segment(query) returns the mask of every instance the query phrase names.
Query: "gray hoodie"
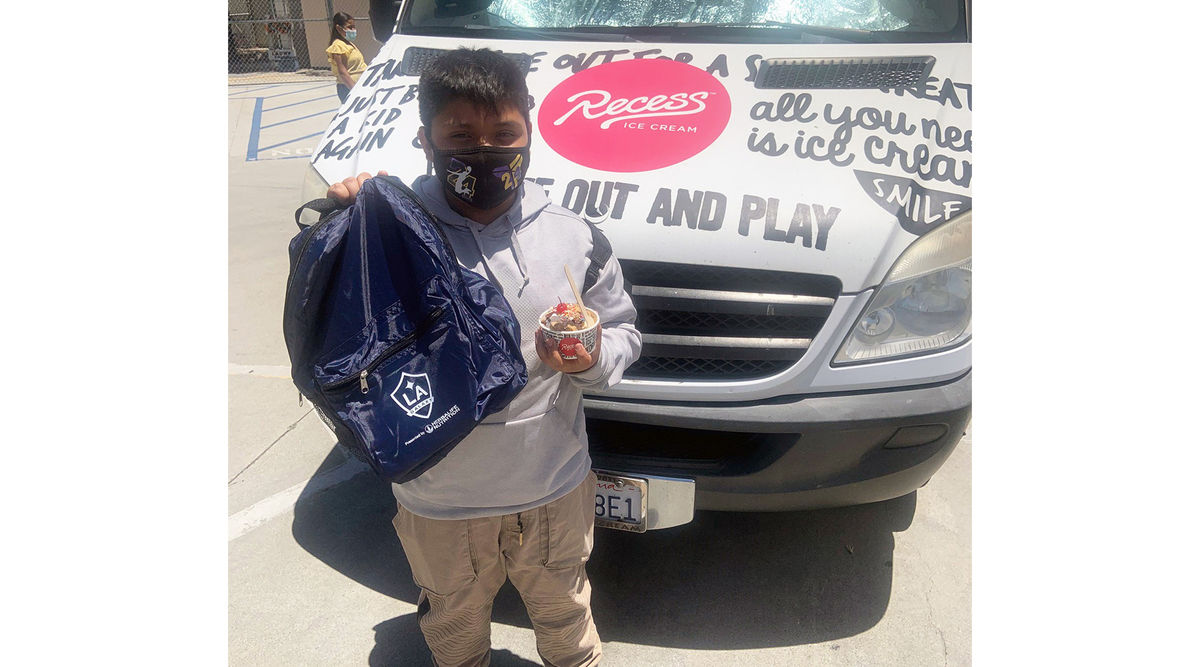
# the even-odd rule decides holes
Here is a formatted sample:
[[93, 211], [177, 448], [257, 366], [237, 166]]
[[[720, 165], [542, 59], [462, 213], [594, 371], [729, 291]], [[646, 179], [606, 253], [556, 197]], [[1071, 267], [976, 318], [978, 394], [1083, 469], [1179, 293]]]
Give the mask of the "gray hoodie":
[[433, 176], [421, 176], [413, 184], [413, 190], [440, 221], [462, 266], [486, 278], [499, 288], [516, 313], [521, 330], [522, 350], [528, 369], [528, 383], [504, 410], [488, 416], [440, 462], [414, 480], [393, 486], [394, 495], [404, 507], [418, 515], [436, 519], [462, 519], [522, 512], [555, 500], [581, 484], [591, 468], [582, 404], [582, 389], [602, 389], [619, 382], [625, 369], [641, 355], [641, 336], [634, 326], [635, 312], [615, 256], [609, 260], [595, 285], [583, 295], [584, 304], [599, 313], [602, 331], [601, 357], [585, 372], [566, 374], [551, 370], [540, 361], [533, 347], [538, 315], [560, 301], [574, 300], [563, 267], [568, 264], [577, 285], [582, 286], [592, 246], [591, 230], [575, 213], [551, 203], [541, 186], [527, 180], [510, 211], [485, 226], [460, 216], [448, 206], [441, 184]]

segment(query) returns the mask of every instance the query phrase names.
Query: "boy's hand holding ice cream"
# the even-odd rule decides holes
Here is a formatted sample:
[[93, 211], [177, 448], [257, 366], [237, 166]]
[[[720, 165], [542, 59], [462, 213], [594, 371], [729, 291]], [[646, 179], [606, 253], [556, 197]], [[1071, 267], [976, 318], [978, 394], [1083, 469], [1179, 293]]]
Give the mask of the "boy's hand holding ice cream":
[[543, 312], [539, 319], [539, 327], [535, 334], [539, 358], [552, 369], [567, 373], [581, 372], [591, 367], [599, 356], [602, 336], [597, 314], [589, 309], [581, 309], [578, 304], [561, 302], [554, 307]]
[[568, 266], [564, 265], [564, 272], [575, 299], [574, 303], [560, 302], [540, 315], [538, 328], [535, 335], [538, 354], [542, 361], [555, 370], [568, 373], [581, 372], [591, 367], [599, 356], [601, 335], [598, 313], [583, 305], [582, 297]]

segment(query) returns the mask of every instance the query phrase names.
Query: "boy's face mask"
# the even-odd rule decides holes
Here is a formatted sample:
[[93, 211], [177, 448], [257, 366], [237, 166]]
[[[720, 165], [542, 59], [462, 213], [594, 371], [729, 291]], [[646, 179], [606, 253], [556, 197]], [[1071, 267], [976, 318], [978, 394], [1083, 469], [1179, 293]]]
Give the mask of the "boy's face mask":
[[475, 208], [485, 210], [495, 208], [518, 189], [527, 171], [529, 159], [529, 146], [515, 147], [477, 147], [461, 149], [439, 150], [430, 143], [435, 173], [446, 193]]

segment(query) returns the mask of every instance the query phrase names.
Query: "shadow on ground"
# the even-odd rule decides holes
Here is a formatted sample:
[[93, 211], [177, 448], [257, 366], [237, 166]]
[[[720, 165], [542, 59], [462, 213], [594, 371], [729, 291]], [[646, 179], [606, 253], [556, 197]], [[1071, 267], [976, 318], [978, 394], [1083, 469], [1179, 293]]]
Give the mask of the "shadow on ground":
[[[639, 535], [599, 529], [588, 570], [593, 586], [593, 611], [603, 640], [675, 648], [726, 650], [788, 646], [822, 642], [856, 635], [879, 623], [889, 603], [892, 578], [893, 533], [907, 530], [915, 512], [916, 492], [898, 499], [856, 507], [790, 513], [735, 513], [699, 512], [688, 525]], [[301, 547], [349, 579], [415, 606], [418, 592], [391, 523], [396, 507], [388, 485], [368, 473], [299, 501], [296, 507], [292, 534]], [[374, 625], [377, 646], [369, 658], [372, 665], [395, 664], [401, 656], [429, 655], [412, 613]], [[493, 621], [518, 627], [531, 627], [518, 594], [506, 583], [495, 603]], [[533, 665], [515, 655], [496, 654], [496, 665]], [[332, 451], [328, 464], [341, 456]]]
[[[368, 664], [372, 667], [394, 667], [399, 664], [408, 667], [434, 667], [430, 652], [419, 630], [416, 614], [412, 613], [383, 622], [375, 626], [376, 645], [368, 659]], [[490, 663], [492, 667], [542, 667], [542, 663], [527, 660], [505, 649], [493, 649]]]

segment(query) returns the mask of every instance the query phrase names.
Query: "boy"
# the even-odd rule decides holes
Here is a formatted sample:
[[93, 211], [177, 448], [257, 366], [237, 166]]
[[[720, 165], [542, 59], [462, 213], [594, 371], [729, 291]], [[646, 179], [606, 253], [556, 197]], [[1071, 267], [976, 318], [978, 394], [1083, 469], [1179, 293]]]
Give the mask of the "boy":
[[[522, 183], [528, 168], [531, 125], [525, 80], [515, 63], [496, 51], [461, 49], [444, 54], [424, 69], [419, 82], [420, 143], [436, 174], [417, 178], [412, 188], [440, 221], [462, 266], [488, 278], [503, 292], [520, 322], [529, 382], [507, 408], [487, 418], [445, 458], [416, 479], [392, 487], [399, 504], [394, 524], [419, 589], [418, 622], [438, 665], [488, 665], [490, 657], [490, 621], [492, 601], [507, 577], [521, 594], [535, 630], [539, 654], [548, 666], [595, 665], [602, 652], [590, 611], [590, 588], [584, 566], [592, 548], [595, 480], [588, 451], [581, 397], [582, 389], [611, 387], [640, 355], [641, 337], [634, 327], [635, 313], [615, 257], [611, 257], [583, 301], [601, 316], [595, 351], [576, 345], [575, 359], [564, 359], [557, 346], [540, 334], [538, 314], [573, 294], [562, 265], [581, 283], [589, 264], [593, 238], [587, 224], [569, 210], [551, 204], [540, 186]], [[368, 173], [333, 185], [327, 194], [345, 202], [353, 199]]]

